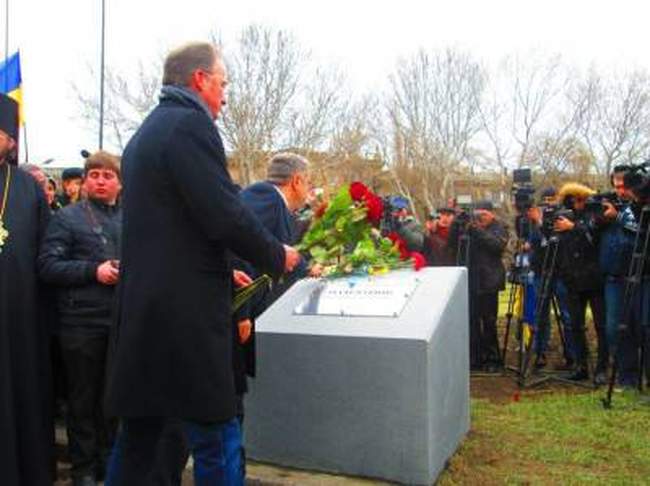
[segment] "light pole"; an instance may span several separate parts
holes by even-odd
[[[101,37],[100,70],[100,86],[99,109],[99,144],[98,144],[100,151],[103,147],[103,138],[104,116],[104,81],[105,59],[105,0],[101,0]]]

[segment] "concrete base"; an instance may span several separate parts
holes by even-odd
[[[246,401],[246,419],[245,426],[247,454],[254,459],[286,466],[379,478],[411,484],[432,484],[469,429],[469,383],[467,274],[462,268],[427,268],[418,273],[419,285],[398,317],[354,317],[294,315],[294,308],[308,297],[318,283],[312,280],[298,282],[257,321],[258,371]],[[412,279],[411,270],[402,274]]]

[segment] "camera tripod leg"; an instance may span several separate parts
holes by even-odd
[[[512,320],[514,316],[514,311],[516,299],[516,293],[520,284],[512,281],[509,291],[508,298],[508,306],[506,312],[506,327],[504,337],[504,342],[501,354],[500,352],[502,366],[505,368],[506,366],[506,357],[511,329]],[[517,319],[522,319],[518,314]]]

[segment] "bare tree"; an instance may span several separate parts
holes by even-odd
[[[105,71],[105,95],[104,118],[107,128],[107,141],[121,151],[130,137],[140,125],[146,116],[156,104],[161,82],[162,61],[146,65],[140,61],[136,72],[130,77],[113,67],[108,67]],[[97,127],[99,116],[99,97],[97,92],[89,90],[88,86],[95,86],[95,82],[79,84],[73,82],[72,89],[79,104],[82,119],[86,122],[89,127]],[[89,76],[93,81],[98,78],[93,68],[88,66]]]
[[[511,125],[513,137],[519,148],[517,166],[520,167],[529,162],[531,145],[541,132],[553,124],[553,120],[557,114],[557,99],[562,92],[566,78],[562,68],[560,55],[547,56],[531,51],[526,57],[526,62],[522,61],[520,56],[516,56],[505,58],[501,66],[509,75],[511,84],[509,89],[512,99],[511,111],[512,121]]]
[[[618,76],[605,77],[592,68],[578,89],[589,94],[592,108],[586,117],[582,132],[585,142],[591,151],[596,161],[596,168],[601,174],[608,175],[615,163],[635,163],[648,156],[650,148],[650,77],[646,71],[638,70]]]
[[[390,78],[392,91],[387,108],[390,117],[393,142],[393,168],[398,189],[404,192],[412,192],[412,188],[419,187],[418,196],[429,208],[447,195],[453,176],[461,163],[472,164],[475,150],[470,146],[481,128],[479,104],[485,84],[485,74],[481,66],[468,54],[458,49],[449,48],[428,53],[422,50],[408,60],[400,62],[395,73]],[[415,169],[421,174],[420,183],[413,186],[400,180],[400,174],[406,169]]]

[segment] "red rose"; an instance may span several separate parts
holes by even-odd
[[[383,201],[377,196],[370,192],[367,192],[364,197],[364,201],[367,209],[367,217],[371,224],[378,225],[381,221],[383,213]]]
[[[400,260],[407,260],[410,256],[410,252],[408,251],[406,243],[402,237],[398,233],[393,231],[388,234],[387,236],[394,244],[397,248],[400,254]]]
[[[426,259],[421,253],[413,251],[415,252],[411,252],[410,257],[412,258],[414,267],[415,270],[418,271],[425,266],[426,266]]]
[[[368,192],[368,188],[361,182],[356,181],[351,183],[349,190],[351,196],[354,201],[362,201]]]

